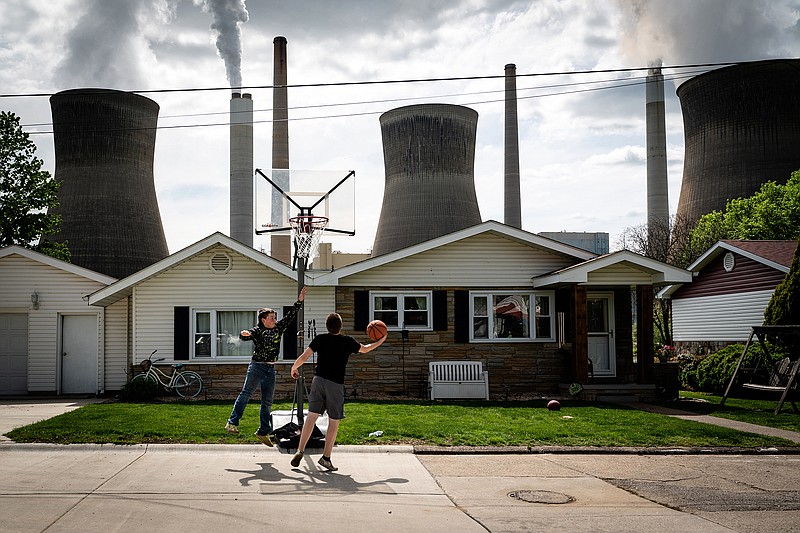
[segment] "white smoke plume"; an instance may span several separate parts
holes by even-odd
[[[241,64],[242,49],[240,24],[248,21],[249,17],[244,0],[194,0],[195,4],[201,6],[204,11],[209,12],[212,16],[212,22],[210,28],[217,33],[216,42],[217,50],[225,65],[227,78],[232,88],[242,87]]]
[[[144,73],[154,61],[150,37],[146,31],[149,27],[169,23],[174,14],[175,0],[131,0],[122,2],[102,0],[86,0],[79,5],[83,11],[76,25],[65,35],[65,54],[55,71],[55,79],[61,88],[87,87],[115,88],[125,90],[142,89],[145,79]]]
[[[661,57],[666,65],[702,63],[736,62],[797,56],[800,51],[799,13],[796,2],[765,0],[616,0],[622,16],[622,36],[620,41],[622,50],[635,64],[643,64]]]

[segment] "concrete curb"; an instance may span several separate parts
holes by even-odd
[[[685,448],[671,447],[572,447],[551,446],[531,447],[514,446],[510,447],[470,447],[414,446],[414,454],[423,455],[492,454],[496,455],[509,454],[614,454],[637,455],[800,455],[800,447],[780,447],[758,448],[730,447],[689,447]]]
[[[573,446],[546,446],[536,447],[514,446],[481,446],[473,447],[463,446],[391,445],[342,445],[335,448],[336,453],[410,454],[419,455],[494,455],[567,454],[644,455],[800,455],[800,447],[780,447],[758,448],[730,447],[599,447]],[[132,445],[116,444],[64,444],[42,443],[17,443],[10,441],[0,447],[0,454],[3,450],[28,451],[97,451],[101,450],[136,451],[143,453],[221,453],[270,453],[289,454],[295,451],[276,447],[272,448],[257,444],[250,445],[228,444],[136,444]]]

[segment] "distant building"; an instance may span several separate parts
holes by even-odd
[[[595,253],[600,255],[609,253],[609,234],[604,232],[540,232],[538,235],[566,244]]]

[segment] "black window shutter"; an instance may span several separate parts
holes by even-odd
[[[190,356],[189,352],[189,348],[191,344],[190,333],[190,307],[176,306],[174,309],[174,343],[173,348],[175,360],[189,360]]]
[[[469,291],[457,290],[454,293],[454,342],[459,343],[469,343],[470,320],[469,313]]]
[[[369,321],[369,310],[370,306],[369,295],[369,291],[358,291],[354,291],[354,331],[365,331]]]
[[[432,312],[433,310],[433,329],[436,331],[446,331],[448,326],[447,319],[447,290],[435,290],[433,293]]]
[[[296,359],[298,355],[297,350],[298,341],[297,340],[297,314],[294,318],[287,326],[286,330],[284,331],[282,340],[283,346],[283,355],[284,359]],[[283,316],[286,316],[293,308],[293,306],[283,306]]]

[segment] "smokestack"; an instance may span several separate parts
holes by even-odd
[[[684,82],[677,90],[683,112],[685,145],[684,169],[677,214],[690,222],[695,222],[703,215],[715,210],[724,210],[728,200],[753,195],[768,180],[783,185],[800,165],[800,59],[777,59],[736,65],[707,72]]]
[[[521,203],[519,161],[519,149],[516,84],[516,66],[508,63],[505,67],[505,116],[504,139],[505,146],[504,181],[504,224],[521,229]]]
[[[648,235],[652,238],[658,235],[666,235],[665,229],[669,226],[668,184],[667,165],[664,87],[664,79],[660,69],[661,61],[649,68],[646,80],[646,135],[647,157],[647,211]]]
[[[277,36],[274,40],[274,70],[273,93],[273,124],[272,147],[272,169],[289,169],[288,107],[288,101],[287,86],[288,82],[287,55],[287,41],[285,37]],[[271,256],[287,264],[291,264],[291,243],[290,236],[284,235],[271,235]],[[274,175],[274,181],[287,193],[290,189],[288,171],[284,181],[280,175]],[[273,191],[273,213],[276,213],[275,206],[282,205],[282,199],[277,191]],[[277,224],[281,221],[272,221]]]
[[[50,97],[53,120],[55,156],[55,180],[63,183],[58,192],[60,207],[56,210],[63,217],[60,232],[50,238],[56,242],[67,240],[74,264],[117,278],[126,277],[168,256],[168,249],[158,206],[154,183],[153,164],[159,106],[156,102],[137,94],[107,89],[75,89],[57,93]]]
[[[230,102],[230,237],[250,247],[253,246],[254,225],[253,214],[253,176],[254,172],[253,163],[253,103],[250,93],[241,94],[233,91]]]
[[[474,163],[476,132],[478,112],[465,107],[446,104],[421,104],[398,108],[384,113],[380,118],[384,152],[385,174],[385,186],[383,202],[373,248],[373,256],[381,255],[481,223],[481,219],[474,184]]]

